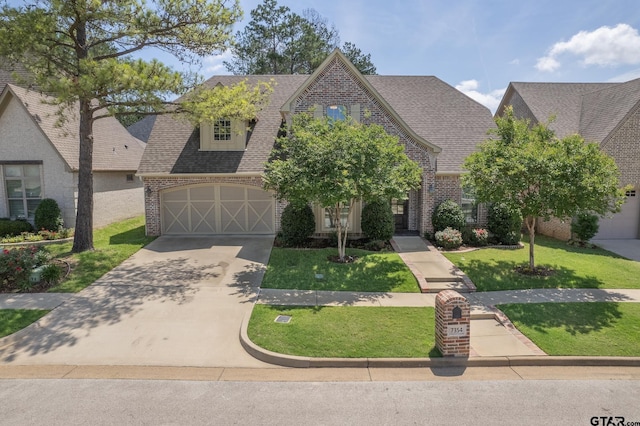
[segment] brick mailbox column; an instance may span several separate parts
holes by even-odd
[[[444,357],[468,357],[470,350],[470,306],[468,300],[457,292],[453,290],[446,290],[438,293],[435,300],[436,316],[435,334],[436,340],[436,345]]]

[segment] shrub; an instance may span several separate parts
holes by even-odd
[[[435,239],[437,245],[446,249],[455,249],[461,246],[463,241],[461,232],[459,230],[448,227],[442,231],[435,232]]]
[[[63,270],[61,266],[53,263],[44,266],[41,276],[41,279],[46,282],[50,284],[56,284],[62,279]]]
[[[364,235],[372,240],[381,240],[385,241],[390,239],[393,235],[395,230],[395,225],[394,216],[389,201],[379,200],[366,203],[366,204],[363,208],[361,218],[361,228]]]
[[[435,231],[442,231],[448,228],[452,228],[461,231],[465,225],[465,216],[460,206],[452,200],[446,200],[439,205],[434,211],[432,217],[432,223]]]
[[[0,219],[0,237],[12,237],[17,236],[25,232],[32,232],[33,228],[30,223],[25,220],[21,219],[17,220],[4,219]]]
[[[364,248],[365,250],[374,251],[380,251],[386,248],[386,241],[388,240],[372,240],[365,243],[364,244]]]
[[[312,209],[308,204],[302,205],[297,205],[289,203],[285,208],[281,217],[281,225],[282,241],[287,245],[298,246],[304,243],[315,231],[315,218]]]
[[[0,255],[0,288],[7,290],[20,288],[21,289],[30,287],[29,278],[32,269],[35,265],[35,257],[39,250],[37,247],[32,246],[30,247],[19,247],[11,249],[4,249]]]
[[[63,222],[60,208],[55,200],[48,198],[42,200],[36,209],[34,217],[34,222],[36,229],[40,230],[57,231],[63,226]]]
[[[463,235],[463,241],[467,244],[476,247],[480,247],[488,245],[489,235],[487,229],[475,228],[465,228]]]
[[[582,212],[577,215],[574,219],[571,224],[571,231],[579,240],[583,242],[587,242],[596,235],[599,229],[599,219],[597,215],[590,213],[586,212]]]
[[[497,243],[508,245],[514,245],[519,243],[521,236],[521,229],[523,220],[519,210],[515,210],[509,209],[505,204],[497,203],[490,206],[488,213],[488,229],[493,235]]]

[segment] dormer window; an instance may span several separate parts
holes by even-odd
[[[227,141],[231,140],[232,133],[231,135],[232,128],[230,119],[221,119],[214,122],[213,129],[213,137],[215,141]]]
[[[246,121],[226,118],[216,120],[212,123],[203,123],[200,127],[200,151],[245,151],[247,140],[247,125]]]

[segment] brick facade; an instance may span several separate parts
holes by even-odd
[[[636,107],[630,116],[612,133],[611,137],[604,141],[601,145],[602,150],[614,158],[620,172],[620,181],[621,185],[633,185],[636,190],[640,190],[640,108]]]
[[[436,297],[435,308],[436,309],[435,328],[436,345],[444,357],[468,357],[470,352],[470,305],[467,299],[457,292],[452,290],[440,291]],[[460,315],[455,315],[456,309]]]
[[[307,112],[318,106],[325,108],[330,105],[342,105],[346,107],[349,115],[355,112],[354,119],[365,124],[379,124],[391,135],[398,137],[399,141],[403,146],[408,157],[417,162],[423,171],[421,188],[408,194],[409,198],[408,228],[422,233],[431,229],[431,214],[433,210],[435,195],[439,191],[435,175],[435,153],[430,149],[412,138],[377,99],[350,70],[345,64],[336,59],[326,67],[324,71],[308,84],[307,88],[297,99],[291,113]],[[435,193],[429,191],[430,186],[434,189]],[[351,106],[358,105],[357,109]]]

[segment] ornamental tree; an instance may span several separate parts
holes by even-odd
[[[28,72],[30,80],[20,82],[52,96],[57,106],[61,125],[67,115],[76,114],[79,119],[79,171],[77,215],[73,251],[78,252],[93,249],[93,185],[92,172],[93,150],[93,124],[95,120],[111,115],[143,115],[185,112],[194,123],[229,116],[245,119],[253,118],[268,94],[268,86],[202,89],[190,91],[200,83],[200,78],[192,72],[178,72],[156,60],[133,59],[132,54],[138,54],[145,49],[158,49],[172,55],[184,63],[197,64],[201,58],[227,49],[230,45],[232,25],[242,17],[238,1],[212,0],[161,0],[153,2],[142,0],[31,0],[17,7],[4,5],[0,13],[0,54],[6,64],[21,63]],[[177,103],[166,100],[190,92]]]
[[[535,272],[534,251],[536,224],[539,217],[548,220],[552,216],[562,219],[568,219],[583,211],[589,211],[602,216],[609,212],[617,212],[624,201],[624,189],[618,188],[618,170],[613,159],[599,149],[597,143],[586,143],[578,133],[559,140],[546,122],[531,126],[529,120],[515,118],[512,108],[508,106],[503,117],[495,117],[497,128],[489,131],[498,138],[491,138],[480,145],[480,149],[466,158],[463,167],[469,172],[463,176],[463,184],[474,188],[479,202],[502,203],[510,209],[516,209],[522,213],[529,235],[530,242],[529,259],[529,269]]]
[[[406,198],[407,191],[419,187],[421,180],[421,169],[416,163],[407,157],[397,138],[388,134],[381,126],[360,124],[347,117],[345,121],[328,118],[317,119],[308,114],[295,114],[288,136],[278,139],[278,147],[272,152],[272,159],[265,167],[264,188],[274,190],[278,198],[298,203],[313,202],[328,210],[338,236],[338,252],[340,260],[344,262],[349,220],[353,214],[353,208],[356,200],[370,201],[397,198]],[[347,220],[342,217],[346,208]]]

